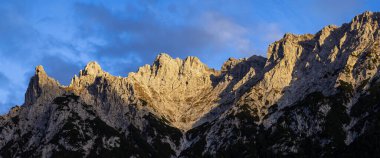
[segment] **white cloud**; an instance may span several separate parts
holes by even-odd
[[[284,34],[284,32],[280,29],[279,25],[278,25],[274,23],[268,23],[266,24],[261,24],[259,28],[260,32],[264,34],[262,39],[265,41],[271,41],[273,42],[278,40],[282,38]]]
[[[204,29],[215,38],[216,41],[223,46],[229,45],[232,48],[236,48],[239,53],[250,53],[252,49],[252,43],[248,37],[250,33],[246,28],[219,14],[211,12],[207,12],[202,16],[201,21],[200,23],[204,23],[203,28]]]

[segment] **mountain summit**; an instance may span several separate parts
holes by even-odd
[[[126,77],[115,77],[102,70],[99,64],[91,62],[73,78],[69,86],[63,86],[47,75],[42,66],[37,66],[35,75],[31,79],[25,97],[25,103],[21,106],[16,106],[7,114],[0,117],[0,157],[370,157],[380,154],[380,88],[380,76],[379,72],[380,60],[380,13],[365,12],[342,26],[327,26],[315,34],[295,35],[286,33],[283,38],[269,46],[267,58],[256,56],[240,59],[229,58],[223,65],[220,71],[209,68],[196,57],[178,58],[174,59],[167,54],[159,54],[153,63],[139,68],[137,72],[132,72]]]

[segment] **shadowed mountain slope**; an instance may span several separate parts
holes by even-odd
[[[223,65],[220,71],[209,68],[197,58],[175,59],[166,54],[159,54],[153,64],[143,66],[136,72],[132,72],[126,77],[116,77],[102,70],[96,62],[91,62],[73,78],[69,86],[63,86],[47,75],[42,66],[38,66],[26,92],[24,105],[13,107],[9,113],[0,117],[0,156],[6,157],[171,157],[369,157],[380,154],[379,144],[380,140],[380,112],[380,76],[379,72],[380,60],[380,13],[365,12],[339,27],[335,26],[327,26],[317,33],[301,35],[285,34],[283,38],[269,45],[267,59],[257,56],[241,59],[228,59]]]

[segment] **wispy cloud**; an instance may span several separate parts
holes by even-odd
[[[223,46],[227,45],[232,48],[236,48],[237,53],[252,53],[252,44],[249,38],[250,34],[248,29],[219,14],[214,12],[208,12],[203,15],[200,21],[203,24],[202,27],[210,36],[215,41],[209,41],[209,43],[213,44],[214,48],[218,48],[222,50]]]

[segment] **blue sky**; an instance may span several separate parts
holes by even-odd
[[[240,58],[255,55],[266,56],[266,49],[269,44],[281,38],[283,34],[289,32],[297,34],[315,33],[323,27],[330,24],[340,25],[345,22],[349,22],[354,16],[367,10],[372,11],[380,11],[380,3],[376,0],[259,0],[224,0],[156,1],[152,0],[120,1],[92,1],[88,0],[68,1],[44,1],[40,0],[30,1],[9,0],[0,2],[0,114],[6,113],[13,105],[21,105],[24,100],[24,95],[30,78],[34,72],[34,66],[43,65],[48,74],[58,80],[63,84],[67,85],[73,75],[78,73],[81,68],[89,61],[98,61],[104,69],[114,75],[126,76],[130,71],[136,71],[139,66],[152,63],[156,55],[161,52],[165,52],[174,57],[196,56],[209,66],[218,69],[224,61],[230,57]]]

